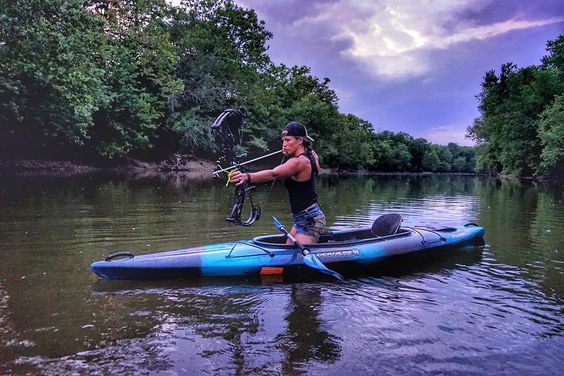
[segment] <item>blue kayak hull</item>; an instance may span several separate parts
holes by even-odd
[[[92,271],[102,278],[138,280],[154,279],[192,278],[235,276],[258,276],[268,274],[320,273],[306,266],[302,255],[295,246],[285,244],[285,235],[270,235],[243,241],[222,243],[137,256],[129,255],[125,258],[109,258],[103,261],[94,262],[91,266]],[[414,227],[415,228],[402,227],[396,234],[383,237],[375,237],[370,234],[370,229],[336,231],[329,235],[323,236],[319,243],[307,247],[324,264],[329,268],[338,271],[369,267],[374,264],[395,256],[433,251],[441,249],[459,249],[483,244],[484,229],[474,224],[468,224],[463,226],[436,228]]]

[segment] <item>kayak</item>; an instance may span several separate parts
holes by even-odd
[[[252,239],[215,244],[142,255],[134,255],[128,252],[119,252],[91,264],[92,271],[102,278],[135,280],[156,279],[221,277],[248,277],[277,274],[284,275],[311,273],[320,273],[314,268],[308,267],[304,261],[305,255],[293,244],[286,244],[286,234],[258,236]],[[436,227],[417,226],[413,227],[401,226],[390,235],[376,236],[372,228],[363,228],[348,230],[341,230],[322,235],[318,243],[314,245],[307,245],[309,256],[314,256],[329,269],[343,272],[368,268],[372,265],[397,256],[441,250],[452,250],[483,245],[484,228],[472,223],[460,226]]]

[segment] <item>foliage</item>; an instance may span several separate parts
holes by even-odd
[[[539,127],[539,137],[543,147],[541,157],[540,172],[546,174],[552,175],[559,174],[564,174],[564,95],[559,95],[550,106],[549,106],[540,114]]]
[[[560,35],[556,40],[547,42],[548,55],[544,57],[540,66],[534,66],[518,69],[512,62],[502,65],[499,77],[494,71],[487,72],[482,83],[482,89],[478,96],[481,115],[468,130],[469,134],[479,145],[478,168],[483,171],[519,175],[551,174],[555,172],[555,168],[562,151],[562,144],[551,140],[560,133],[558,125],[561,108],[557,101],[564,91],[564,36]]]
[[[441,164],[440,160],[437,153],[435,149],[429,149],[429,150],[425,152],[422,162],[423,168],[428,171],[438,171]]]
[[[107,22],[106,32],[111,42],[111,58],[106,64],[106,80],[112,94],[112,99],[108,106],[98,113],[92,135],[93,145],[101,155],[112,158],[135,154],[152,147],[158,134],[168,126],[166,116],[170,97],[182,90],[182,83],[173,74],[178,59],[170,42],[170,33],[163,19],[170,11],[165,0],[146,2],[105,2],[110,6],[101,15]]]
[[[105,83],[103,64],[106,58],[106,39],[103,33],[104,21],[93,14],[83,11],[80,1],[51,0],[43,1],[36,0],[23,2],[3,2],[0,27],[0,145],[4,151],[9,150],[18,156],[34,156],[38,150],[82,147],[88,139],[94,120],[95,113],[110,101]]]
[[[266,42],[273,35],[265,29],[263,21],[258,21],[255,11],[242,9],[229,1],[201,1],[191,0],[182,2],[181,7],[176,9],[170,27],[174,46],[179,59],[175,74],[184,83],[184,90],[174,97],[175,105],[170,117],[170,129],[180,136],[187,134],[191,136],[182,138],[185,149],[190,152],[197,148],[209,150],[213,147],[208,132],[209,125],[213,118],[226,108],[235,106],[250,107],[246,99],[251,97],[261,80],[261,73],[269,67],[270,60],[266,54]]]
[[[268,41],[273,37],[253,10],[240,7],[231,0],[184,0],[177,7],[165,0],[86,0],[30,0],[0,3],[0,158],[37,158],[114,159],[128,157],[159,160],[176,151],[205,156],[217,151],[209,126],[215,117],[226,108],[245,108],[248,115],[245,128],[245,152],[253,154],[280,147],[280,128],[289,121],[303,121],[315,141],[323,166],[339,169],[363,169],[377,171],[473,171],[475,165],[473,149],[451,144],[447,146],[435,145],[401,132],[375,132],[372,124],[353,115],[339,112],[337,94],[330,86],[330,79],[313,77],[309,67],[273,64],[267,53]],[[539,139],[537,145],[554,145],[552,133],[561,131],[554,124],[555,109],[544,114],[546,142]],[[552,54],[545,58],[546,72],[562,63]],[[543,160],[548,170],[558,154],[548,151]],[[530,102],[522,98],[535,111],[544,108],[542,100]],[[522,82],[529,82],[531,77],[523,75]],[[532,125],[527,122],[526,133]]]

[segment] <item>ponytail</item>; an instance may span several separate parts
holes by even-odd
[[[307,153],[308,158],[312,164],[312,170],[316,177],[319,173],[318,168],[312,153],[313,149],[313,147],[312,143],[309,139],[305,138],[303,140],[303,145],[306,150],[306,155]]]
[[[303,145],[305,149],[309,152],[312,150],[312,142],[306,138],[304,136],[303,141]]]

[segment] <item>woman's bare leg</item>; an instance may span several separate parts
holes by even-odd
[[[296,231],[295,227],[292,227],[290,233],[297,241],[303,245],[314,244],[318,243],[317,242],[315,237],[301,234],[297,234]],[[293,244],[293,242],[288,238],[286,242],[286,244]]]

